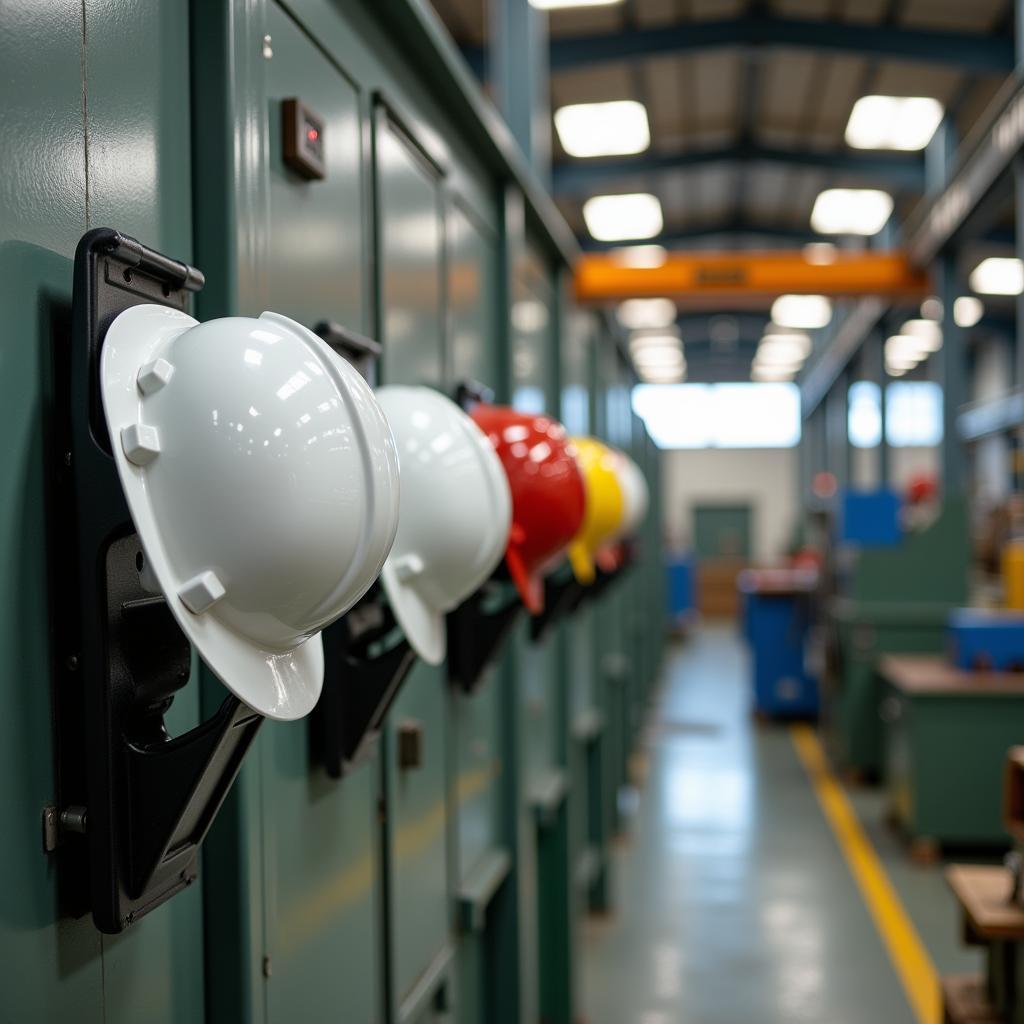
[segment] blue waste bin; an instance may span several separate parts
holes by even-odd
[[[751,652],[754,705],[757,712],[769,717],[812,717],[818,713],[818,680],[807,668],[806,649],[811,628],[815,574],[807,570],[748,570],[741,574],[739,584],[744,601],[743,631]]]

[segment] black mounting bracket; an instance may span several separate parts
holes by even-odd
[[[544,608],[539,614],[531,618],[530,629],[530,640],[535,643],[541,643],[560,622],[577,609],[586,597],[587,587],[579,583],[566,563],[544,578]]]
[[[372,387],[376,382],[376,366],[382,351],[380,343],[334,321],[321,321],[314,326],[313,331],[333,349],[348,360]]]
[[[467,379],[457,384],[455,390],[455,401],[463,410],[468,412],[474,405],[481,403],[490,403],[494,401],[494,391],[489,386],[473,379]]]
[[[495,574],[464,602],[446,616],[448,681],[466,693],[473,693],[483,680],[489,668],[495,663],[506,638],[525,609],[518,594],[499,568]]]
[[[75,253],[72,337],[55,354],[54,478],[51,489],[51,578],[55,620],[53,688],[55,705],[57,804],[43,815],[64,825],[49,831],[58,861],[64,910],[78,916],[90,911],[99,930],[116,934],[191,884],[198,875],[198,851],[263,719],[231,695],[211,718],[182,735],[171,738],[163,721],[177,691],[190,681],[191,649],[162,596],[147,588],[143,552],[120,484],[103,415],[99,383],[100,354],[107,330],[117,314],[137,304],[156,303],[183,310],[205,281],[199,270],[167,257],[112,229],[100,228],[84,234]]]
[[[311,749],[330,777],[339,778],[351,771],[366,757],[378,735],[385,716],[416,660],[415,654],[398,628],[379,579],[351,610],[323,631],[325,659],[325,682],[319,701],[310,719]]]

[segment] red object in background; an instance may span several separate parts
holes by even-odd
[[[803,548],[794,553],[790,560],[790,564],[794,569],[819,570],[822,564],[822,557],[819,552],[811,548]]]
[[[520,413],[509,407],[480,403],[469,414],[488,437],[500,458],[508,476],[512,500],[512,522],[505,562],[525,605],[532,614],[540,614],[544,604],[543,570],[550,561],[564,550],[580,529],[585,509],[584,483],[573,448],[562,424],[545,416]]]
[[[909,504],[914,505],[921,504],[935,500],[938,494],[938,484],[935,476],[929,473],[920,473],[911,477],[907,485],[906,494],[906,499]]]
[[[835,475],[827,471],[820,471],[815,474],[812,480],[811,487],[814,496],[823,500],[832,498],[837,493],[838,483]]]

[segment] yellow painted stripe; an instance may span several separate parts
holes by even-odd
[[[829,770],[824,754],[813,729],[806,725],[793,725],[791,729],[791,738],[811,782],[822,809],[861,893],[919,1024],[939,1024],[941,1017],[941,1002],[938,976],[929,955],[899,898],[841,785]]]

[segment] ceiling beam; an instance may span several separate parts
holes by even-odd
[[[1014,68],[1014,47],[1011,35],[978,35],[959,32],[783,18],[760,15],[717,21],[697,21],[609,34],[553,38],[551,42],[551,71],[555,72],[630,58],[683,53],[728,47],[783,47],[872,56],[951,66],[984,73],[1009,73]]]
[[[850,150],[817,151],[804,149],[760,146],[750,142],[740,142],[730,147],[656,154],[648,153],[641,156],[581,161],[563,159],[556,162],[552,171],[553,192],[558,196],[567,197],[585,195],[618,179],[636,175],[661,174],[718,163],[769,163],[801,168],[824,170],[835,176],[841,175],[886,185],[897,191],[922,192],[924,183],[924,164],[920,154],[869,152]]]
[[[1011,33],[985,35],[948,31],[775,17],[763,14],[711,21],[694,21],[594,35],[554,37],[551,41],[551,73],[636,58],[707,51],[719,48],[791,48],[868,56],[947,66],[984,74],[1006,74],[1014,69],[1014,41]],[[478,48],[463,51],[478,74],[484,69],[484,53]]]
[[[758,223],[734,217],[716,221],[709,221],[685,227],[670,227],[660,235],[637,242],[600,242],[587,235],[580,238],[580,246],[584,251],[595,252],[607,251],[631,244],[652,244],[661,245],[668,249],[684,250],[699,247],[712,238],[728,238],[732,244],[738,236],[746,236],[760,240],[772,240],[797,246],[827,240],[807,227],[802,228],[787,224]]]

